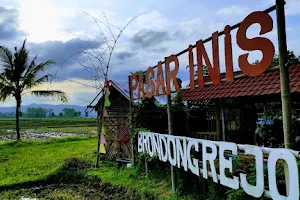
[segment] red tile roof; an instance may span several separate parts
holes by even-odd
[[[219,85],[214,85],[206,86],[203,88],[196,88],[192,90],[188,90],[184,92],[184,100],[196,100],[207,99],[226,98],[231,97],[254,96],[276,94],[280,94],[280,74],[278,70],[264,72],[264,73],[256,77],[245,77],[236,79],[232,82],[226,83],[222,83]],[[292,93],[296,92],[300,92],[300,64],[296,64],[289,67],[290,83],[290,89]],[[210,77],[204,77],[204,82],[211,82]],[[221,79],[225,78],[226,74],[222,72]],[[235,72],[235,75],[241,74],[241,72]]]

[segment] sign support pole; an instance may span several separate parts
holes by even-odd
[[[173,120],[171,108],[171,95],[167,95],[167,106],[168,122],[168,129],[169,135],[173,135]],[[175,177],[174,168],[172,164],[171,166],[171,179],[172,187],[172,191],[174,194],[176,190],[175,181]]]
[[[284,140],[285,148],[292,149],[294,140],[292,126],[292,117],[291,98],[289,82],[289,72],[287,56],[286,30],[285,17],[285,0],[276,0],[276,7],[277,25],[278,37],[279,57],[280,79],[281,92],[282,106],[283,130],[284,134]],[[289,173],[286,163],[284,166],[284,170],[286,182],[286,191],[288,195],[290,189],[289,180]]]
[[[294,139],[292,129],[292,117],[291,98],[289,82],[289,73],[288,68],[287,51],[286,34],[285,13],[284,9],[285,1],[283,0],[276,0],[277,27],[278,35],[279,58],[280,76],[281,95],[282,103],[283,130],[284,132],[284,140],[285,148],[287,148],[291,149],[293,146],[293,141]]]

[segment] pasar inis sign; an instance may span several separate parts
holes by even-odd
[[[299,177],[296,157],[299,157],[298,152],[287,149],[277,149],[265,148],[249,145],[239,145],[229,142],[219,142],[185,137],[168,135],[149,132],[140,132],[138,136],[138,152],[143,152],[148,154],[152,157],[157,154],[160,160],[166,162],[168,161],[170,164],[179,168],[183,167],[185,171],[189,170],[194,174],[198,176],[202,173],[202,177],[208,179],[208,176],[211,176],[214,182],[219,183],[230,188],[235,189],[242,188],[247,194],[257,198],[261,197],[263,195],[278,200],[284,199],[295,200],[299,200]],[[225,156],[225,152],[229,152],[234,155],[238,155],[238,150],[243,151],[243,154],[255,156],[256,170],[256,185],[250,184],[247,180],[247,174],[241,173],[237,176],[227,177],[225,171],[229,170],[232,174],[233,168],[232,158],[229,156]],[[276,164],[279,159],[284,160],[287,166],[288,171],[285,175],[289,176],[287,184],[289,187],[288,196],[281,196],[277,189],[276,172]],[[263,153],[268,154],[267,164],[268,174],[268,183],[265,183],[264,178],[263,162],[264,163]],[[202,161],[191,156],[192,151],[196,153],[201,153]],[[219,174],[217,174],[215,163],[216,158],[219,160]],[[268,184],[270,190],[265,190],[265,184]],[[208,171],[208,162],[211,169],[212,170]],[[202,170],[199,166],[200,161],[202,164]]]
[[[273,43],[267,38],[263,37],[247,38],[246,33],[249,27],[254,24],[259,24],[261,28],[260,29],[259,35],[263,35],[273,30],[273,21],[269,14],[261,11],[257,11],[250,14],[242,21],[237,31],[236,38],[237,44],[242,50],[250,52],[258,50],[262,53],[262,59],[257,63],[253,64],[249,63],[248,59],[249,53],[246,53],[238,56],[238,66],[244,74],[251,76],[257,76],[263,73],[269,66],[274,56],[275,51]],[[150,98],[153,96],[166,95],[171,93],[170,81],[172,80],[176,93],[180,91],[179,85],[176,79],[176,76],[179,70],[179,61],[177,55],[172,55],[165,58],[165,71],[163,70],[161,62],[158,61],[156,73],[154,71],[153,67],[149,67],[145,74],[145,83],[142,73],[142,71],[138,76],[134,74],[130,76],[130,81],[129,81],[131,92],[131,99],[133,99],[133,93],[136,89],[138,93],[138,99]],[[214,84],[220,84],[220,70],[219,47],[219,33],[215,31],[212,35],[212,62],[209,58],[203,42],[202,40],[197,41],[195,46],[196,50],[196,55],[194,55],[192,44],[188,48],[189,67],[190,79],[190,89],[194,89],[196,84],[194,82],[194,57],[196,56],[197,63],[198,79],[197,87],[204,87],[202,67],[204,63],[208,68],[209,76]],[[232,41],[231,28],[228,24],[224,29],[224,45],[226,73],[226,81],[229,82],[234,80],[233,68]],[[170,65],[174,64],[175,68],[171,70]]]

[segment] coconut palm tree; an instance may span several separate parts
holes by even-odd
[[[14,97],[16,101],[16,127],[17,139],[20,140],[20,109],[22,101],[22,96],[25,94],[30,94],[35,96],[50,97],[55,97],[62,101],[68,101],[65,93],[61,91],[57,90],[34,90],[34,87],[41,85],[43,83],[47,82],[50,75],[48,74],[40,76],[39,77],[39,73],[44,71],[48,66],[54,63],[53,61],[49,60],[45,62],[38,64],[35,63],[37,56],[36,55],[30,63],[29,60],[29,51],[25,47],[26,39],[25,39],[21,48],[19,50],[16,46],[13,53],[6,47],[0,46],[0,64],[2,71],[0,74],[0,100],[3,101],[10,97]]]

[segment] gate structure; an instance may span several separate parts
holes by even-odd
[[[184,167],[185,171],[189,169],[197,175],[203,172],[203,177],[208,179],[207,162],[209,160],[211,168],[219,153],[220,161],[220,183],[230,188],[237,190],[240,184],[247,194],[257,198],[263,196],[275,199],[299,199],[299,185],[297,160],[300,152],[291,150],[295,139],[292,130],[292,105],[290,84],[293,80],[289,71],[297,67],[288,62],[287,51],[284,0],[277,0],[275,5],[263,11],[252,12],[242,21],[232,26],[226,25],[223,30],[214,32],[210,38],[201,39],[190,45],[179,53],[168,56],[162,61],[158,61],[157,65],[148,67],[148,69],[138,74],[132,74],[128,77],[131,101],[160,96],[167,96],[168,130],[168,136],[155,133],[140,132],[138,147],[139,152],[146,152],[151,156],[158,152],[160,160],[165,162],[169,159],[172,185],[172,192],[176,191],[175,174],[172,167]],[[172,111],[171,93],[177,93],[184,91],[184,98],[191,107],[199,107],[199,100],[213,100],[216,109],[206,109],[206,113],[201,115],[200,120],[210,123],[216,122],[214,131],[209,124],[205,130],[197,130],[189,125],[189,131],[198,134],[197,138],[204,138],[208,139],[207,135],[212,136],[217,135],[217,140],[226,139],[224,132],[226,127],[232,139],[237,140],[237,131],[243,127],[241,117],[243,112],[248,119],[244,120],[247,128],[252,126],[252,114],[253,102],[248,102],[240,108],[220,109],[220,97],[227,100],[234,97],[240,97],[271,94],[271,95],[280,94],[281,98],[284,141],[285,149],[270,149],[262,148],[252,145],[238,145],[232,142],[219,142],[200,139],[188,138],[184,136],[172,136],[174,132]],[[264,190],[264,186],[259,186],[263,181],[256,180],[256,185],[248,185],[245,174],[240,177],[226,177],[225,169],[232,172],[232,158],[224,158],[224,152],[231,152],[231,156],[237,156],[239,150],[243,150],[245,155],[256,155],[256,178],[263,178],[263,153],[268,153],[268,177],[274,177],[269,180],[269,191]],[[273,20],[269,13],[276,10],[276,15],[279,57],[279,66],[269,69],[275,54],[275,47],[272,41],[263,35],[273,31]],[[279,194],[276,184],[276,162],[280,159],[285,160],[287,165],[284,166],[287,197]],[[182,89],[177,77],[182,60],[180,56],[184,54],[189,54],[183,58],[188,58],[188,63],[190,82],[189,87]],[[212,149],[208,155],[204,154],[203,168],[199,170],[198,160],[187,158],[193,145],[199,151],[199,142],[203,145],[204,153],[208,148]],[[225,64],[226,74],[220,75],[219,40],[224,34]],[[247,29],[254,24],[260,24],[259,36],[252,38],[247,37]],[[255,63],[249,63],[248,56],[254,50],[259,50],[262,54],[262,59]],[[237,57],[233,56],[232,37],[236,37],[236,43],[239,48],[245,51]],[[269,88],[262,90],[261,84],[253,89],[253,81],[260,82],[265,75],[268,82],[262,85]],[[212,41],[212,59],[209,58],[205,43]],[[210,82],[205,81],[203,70],[203,65],[207,65]],[[238,66],[241,70],[238,75],[234,70],[233,59],[237,59]],[[218,183],[218,176],[212,168],[214,182]],[[296,92],[293,87],[298,89],[298,83],[292,87],[292,92]],[[252,91],[240,90],[244,86]],[[193,79],[197,70],[197,82]],[[269,94],[265,92],[275,86]],[[236,35],[230,31],[237,29]],[[138,92],[137,99],[133,93]],[[225,125],[225,117],[229,123]],[[221,133],[221,123],[224,129]],[[161,148],[163,143],[166,148]],[[233,87],[236,83],[239,87]],[[223,115],[223,122],[220,116]],[[290,160],[291,165],[287,164]]]

